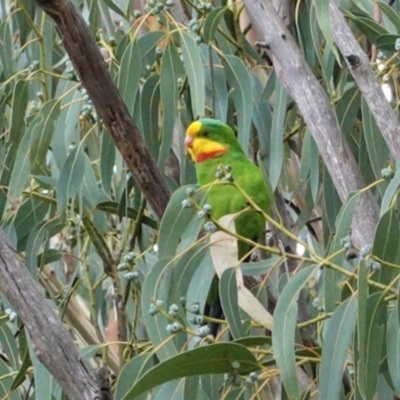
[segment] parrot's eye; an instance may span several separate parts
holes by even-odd
[[[202,134],[202,136],[207,137],[211,134],[210,133],[209,131],[204,131]]]

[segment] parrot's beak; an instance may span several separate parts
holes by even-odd
[[[186,147],[191,148],[193,145],[194,138],[191,136],[187,135],[185,139],[185,143],[184,141]]]

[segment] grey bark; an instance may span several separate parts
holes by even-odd
[[[272,3],[275,9],[285,25],[289,30],[293,22],[295,5],[293,0],[272,0]]]
[[[322,158],[331,176],[337,191],[342,201],[345,201],[350,193],[364,188],[365,184],[353,154],[341,130],[326,94],[316,78],[312,73],[297,45],[275,10],[270,0],[245,0],[246,5],[249,16],[261,39],[274,57],[274,64],[278,77],[297,105],[317,145]],[[353,239],[357,245],[361,246],[372,242],[375,227],[378,220],[378,206],[370,192],[362,196],[356,210],[353,222]]]
[[[70,0],[37,0],[36,3],[55,21],[57,30],[68,54],[102,121],[122,155],[131,173],[157,217],[161,219],[170,197],[170,190],[163,175],[156,165],[146,144],[139,132],[108,71],[99,49],[87,25]]]
[[[104,385],[104,379],[100,380],[90,365],[82,357],[73,342],[67,330],[43,297],[38,284],[34,280],[9,243],[3,231],[0,230],[0,288],[24,323],[34,346],[36,356],[51,373],[71,400],[84,400],[107,399],[101,395]]]
[[[367,56],[359,45],[350,28],[346,22],[335,1],[330,1],[330,14],[333,38],[337,46],[344,57],[351,73],[368,105],[371,112],[388,146],[392,158],[396,161],[400,159],[400,125],[389,103],[385,97],[381,87],[371,67]]]

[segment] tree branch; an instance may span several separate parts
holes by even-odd
[[[170,197],[170,191],[162,174],[155,163],[147,146],[134,123],[108,71],[99,49],[84,20],[70,0],[35,0],[41,9],[54,19],[58,33],[62,39],[65,48],[84,86],[105,126],[115,142],[135,180],[158,218],[161,219]]]
[[[335,1],[330,1],[330,13],[333,37],[337,46],[345,58],[350,71],[368,105],[371,112],[388,146],[392,158],[396,161],[400,159],[400,140],[399,142],[400,127],[399,122],[386,98],[378,81],[371,67],[367,56],[359,45],[350,28],[346,22]]]
[[[101,390],[98,379],[93,369],[82,357],[72,340],[68,332],[44,298],[37,283],[32,277],[9,243],[3,231],[0,229],[0,288],[24,323],[28,331],[35,350],[36,356],[51,373],[71,400],[90,400],[99,399]]]
[[[274,64],[278,77],[297,105],[316,143],[322,158],[331,176],[337,191],[342,201],[345,201],[351,192],[362,189],[365,185],[354,156],[348,144],[343,135],[325,92],[309,68],[293,38],[279,17],[270,0],[245,0],[249,16],[261,39],[270,50],[274,57]],[[371,193],[367,193],[360,199],[353,221],[353,240],[359,245],[371,243],[378,218],[378,207]]]

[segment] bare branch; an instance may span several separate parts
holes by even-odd
[[[342,201],[345,201],[351,192],[362,189],[365,185],[353,154],[343,135],[325,92],[309,68],[303,56],[291,35],[279,17],[270,0],[245,0],[249,16],[260,37],[265,43],[275,58],[274,65],[279,78],[296,103],[318,147],[320,153]],[[375,227],[378,220],[378,207],[371,194],[367,193],[361,199],[356,211],[353,223],[353,240],[360,245],[372,242]]]
[[[335,1],[330,1],[330,13],[333,37],[338,47],[345,58],[350,71],[368,105],[371,112],[388,146],[391,155],[394,160],[400,160],[400,143],[399,139],[400,131],[400,127],[399,122],[386,98],[378,81],[371,67],[367,56],[359,45],[350,28],[346,22]]]
[[[91,366],[83,359],[67,331],[50,306],[43,297],[38,285],[34,280],[9,243],[3,231],[0,230],[0,288],[24,323],[30,335],[37,357],[50,372],[71,400],[92,400],[100,398],[100,389],[97,376]]]
[[[134,123],[108,71],[99,49],[84,20],[70,0],[37,0],[37,4],[49,15],[55,20],[57,30],[61,37],[65,48],[81,79],[83,85],[86,89],[104,124],[120,151],[129,169],[158,218],[162,216],[170,197],[170,191],[162,174],[155,163],[147,146]]]

